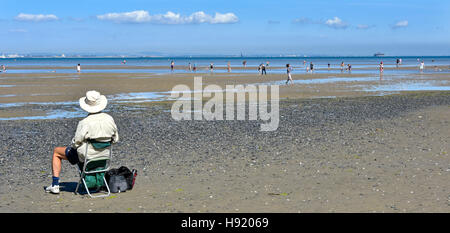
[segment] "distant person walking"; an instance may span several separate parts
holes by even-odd
[[[190,62],[189,61],[188,67],[189,71],[192,71],[192,66]]]
[[[310,64],[310,70],[312,74],[314,70],[314,65],[311,61]]]
[[[381,60],[379,67],[380,73],[383,73],[384,69],[384,66],[382,61]]]
[[[174,70],[174,61],[171,61],[171,66],[170,64],[171,72],[175,71]]]
[[[330,70],[330,63],[328,63],[328,70]]]
[[[343,61],[342,60],[340,67],[342,73],[344,71],[344,67],[345,65]]]
[[[399,68],[400,59],[397,58],[396,61],[396,67]]]
[[[6,72],[6,67],[7,66],[3,65],[1,67],[2,72]]]
[[[214,68],[214,67],[213,63],[210,63],[210,72],[213,72]]]
[[[227,64],[227,68],[228,72],[231,72],[231,66],[229,61]]]
[[[291,77],[292,67],[291,69],[290,64],[286,64],[287,71],[287,75],[288,77],[287,76],[286,86],[290,81],[292,85],[293,84],[292,75]]]
[[[246,67],[247,60],[246,62],[245,59],[242,63],[244,68]]]
[[[348,70],[350,74],[351,72],[352,67],[351,64],[348,64]]]
[[[77,66],[77,72],[80,73],[81,71],[81,65],[79,63]]]
[[[266,75],[267,74],[266,71],[266,66],[263,64],[261,64],[261,75]]]
[[[419,66],[419,69],[421,73],[423,72],[424,68],[425,64],[424,66],[424,61],[422,60]]]

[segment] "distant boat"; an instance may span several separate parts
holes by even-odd
[[[378,52],[373,55],[376,57],[380,57],[386,55],[383,53]]]

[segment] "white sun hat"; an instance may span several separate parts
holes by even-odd
[[[94,90],[86,92],[86,96],[79,99],[79,103],[82,109],[90,113],[96,113],[101,111],[105,108],[107,104],[107,100],[105,96]]]

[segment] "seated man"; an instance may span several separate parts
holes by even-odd
[[[79,102],[82,109],[89,113],[88,116],[79,122],[76,131],[75,136],[72,140],[72,146],[66,147],[55,147],[52,158],[52,171],[53,175],[52,180],[52,185],[45,188],[45,192],[50,192],[55,194],[59,193],[59,177],[61,169],[61,160],[68,160],[73,165],[84,162],[87,143],[87,139],[94,139],[100,142],[107,142],[112,140],[112,143],[116,143],[119,138],[116,124],[110,115],[100,112],[107,106],[107,100],[105,96],[96,91],[88,91],[85,97],[80,98]],[[97,150],[90,145],[88,149],[88,159],[104,157],[109,157],[109,149]]]

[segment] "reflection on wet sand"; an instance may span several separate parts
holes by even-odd
[[[252,69],[245,71],[233,69],[233,73],[220,73],[192,73],[182,72],[170,74],[164,73],[147,73],[147,69],[131,69],[121,72],[116,69],[111,69],[101,73],[84,73],[79,74],[67,73],[1,73],[0,78],[0,120],[35,119],[49,119],[69,117],[80,117],[77,100],[89,89],[94,89],[106,94],[111,104],[124,104],[128,105],[166,101],[174,101],[170,97],[172,88],[179,84],[188,85],[193,91],[193,77],[202,76],[204,85],[215,84],[225,89],[226,85],[254,84],[263,85],[280,85],[280,99],[305,98],[334,98],[350,96],[379,95],[386,95],[406,91],[450,91],[449,73],[429,70],[419,73],[412,69],[392,69],[386,68],[383,73],[372,70],[366,71],[353,68],[351,73],[334,70],[323,70],[312,73],[306,73],[302,71],[293,72],[293,85],[285,86],[286,74],[275,72],[276,68],[271,67],[267,75],[260,76]]]

